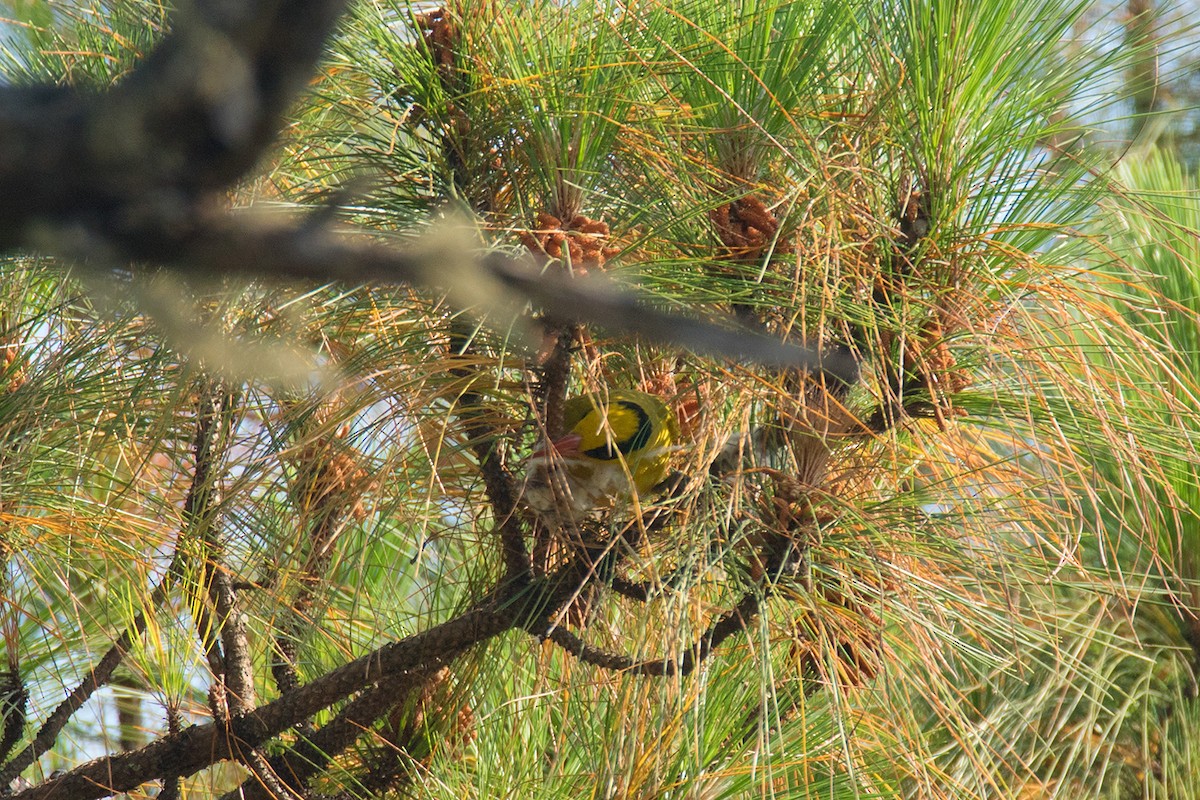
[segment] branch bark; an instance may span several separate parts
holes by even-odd
[[[310,77],[325,40],[346,4],[343,0],[254,0],[242,3],[197,0],[174,15],[174,30],[123,83],[103,95],[50,86],[0,89],[0,250],[34,245],[51,227],[78,225],[105,233],[105,237],[139,259],[173,253],[194,209],[247,174],[275,138],[286,110]],[[167,218],[175,218],[175,227],[160,228]]]
[[[372,724],[388,713],[428,676],[429,672],[413,671],[390,676],[364,692],[348,704],[335,718],[284,754],[267,759],[269,767],[290,790],[300,791],[309,780],[326,768],[337,755],[359,739]],[[223,796],[220,800],[273,800],[279,793],[252,777],[236,789]]]
[[[232,717],[227,725],[216,722],[192,727],[160,739],[134,752],[97,759],[56,778],[12,796],[17,800],[45,800],[63,797],[88,800],[131,790],[148,781],[173,777],[186,777],[218,761],[243,758],[247,752],[264,744],[286,729],[358,691],[367,689],[383,679],[402,680],[406,674],[416,679],[449,663],[476,645],[510,630],[524,629],[538,636],[548,635],[554,613],[577,595],[582,585],[591,578],[603,580],[617,554],[611,550],[598,561],[582,555],[547,579],[535,581],[510,581],[494,589],[484,600],[459,616],[426,631],[392,642],[244,715]],[[674,667],[647,665],[634,671],[658,675],[689,671],[717,645],[744,627],[744,623],[758,612],[758,595],[748,595],[739,605],[713,624],[706,636]]]
[[[148,781],[174,776],[185,777],[222,760],[241,759],[247,750],[258,747],[296,723],[387,676],[415,672],[423,674],[454,659],[471,647],[515,626],[516,614],[500,613],[490,600],[441,625],[390,644],[345,665],[292,692],[245,715],[232,718],[228,726],[215,723],[189,727],[179,733],[162,738],[134,752],[93,760],[55,779],[13,795],[14,800],[45,800],[68,797],[74,800],[89,800],[131,790]]]

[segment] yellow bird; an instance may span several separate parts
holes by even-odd
[[[530,457],[526,474],[525,496],[530,507],[539,512],[561,511],[574,518],[593,510],[610,507],[649,492],[666,478],[672,452],[676,449],[678,434],[673,413],[660,398],[640,391],[615,389],[601,395],[587,395],[571,398],[564,405],[564,427],[568,432],[557,440],[543,444]]]

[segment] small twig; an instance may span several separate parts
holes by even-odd
[[[29,694],[20,674],[19,665],[10,655],[9,669],[0,673],[0,732],[0,762],[6,759],[23,735],[26,719]]]
[[[213,575],[212,592],[216,600],[216,614],[221,621],[221,640],[224,653],[224,681],[228,695],[229,712],[236,716],[253,709],[256,704],[254,678],[245,620],[238,607],[236,595],[232,589],[229,574],[223,569]]]
[[[180,796],[180,787],[181,781],[179,776],[167,774],[162,779],[162,788],[158,795],[157,800],[178,800]],[[176,735],[182,729],[182,721],[178,706],[173,702],[167,706],[166,714],[167,728],[168,735]]]
[[[640,602],[647,602],[652,595],[652,588],[650,584],[641,582],[635,582],[619,577],[615,577],[611,579],[610,588],[616,593],[627,598]]]
[[[585,642],[577,635],[565,627],[555,626],[545,637],[582,661],[601,668],[614,671],[622,671],[634,668],[638,663],[629,656],[608,651]]]
[[[263,796],[275,800],[305,800],[300,791],[295,791],[285,784],[283,777],[276,772],[273,766],[258,748],[253,748],[243,758],[239,759],[253,774],[254,785],[258,786],[267,794]]]
[[[492,508],[508,579],[512,580],[529,574],[531,566],[530,558],[525,542],[525,529],[517,510],[517,483],[504,462],[504,455],[501,436],[488,421],[488,411],[482,397],[475,390],[468,388],[459,395],[458,411],[483,478],[488,501]],[[457,357],[473,354],[471,332],[456,326],[451,330],[451,353]],[[477,375],[475,367],[452,367],[451,373],[466,381],[468,386]]]
[[[560,626],[551,629],[545,637],[586,663],[610,670],[627,672],[638,675],[657,676],[688,675],[721,644],[732,635],[741,631],[758,613],[761,601],[761,593],[751,592],[746,594],[738,604],[719,618],[687,649],[680,660],[636,661],[629,656],[604,650],[587,643],[570,631]]]
[[[195,479],[183,508],[184,535],[196,537],[203,548],[199,584],[208,601],[196,603],[196,623],[213,679],[209,689],[209,704],[215,720],[227,722],[230,716],[244,710],[244,699],[230,689],[226,630],[236,613],[228,575],[219,560],[220,546],[212,513],[219,501],[217,448],[227,441],[230,424],[228,411],[234,400],[233,393],[218,380],[210,380],[201,392],[197,414],[198,424],[194,466]]]
[[[580,329],[578,325],[562,324],[547,322],[546,336],[555,339],[552,349],[540,369],[540,379],[533,388],[533,398],[545,427],[546,436],[551,441],[557,440],[565,433],[563,419],[566,390],[570,372],[571,354]]]
[[[687,649],[680,660],[635,661],[628,656],[603,650],[587,643],[571,632],[559,626],[548,625],[549,614],[544,612],[531,620],[525,628],[535,635],[548,639],[585,662],[604,668],[651,676],[688,675],[728,638],[742,631],[758,615],[762,603],[772,592],[773,582],[801,556],[786,537],[772,537],[761,546],[757,555],[764,567],[761,585],[755,590],[746,593],[734,607],[716,619],[702,635]],[[624,582],[623,587],[635,594],[637,585]],[[598,566],[593,573],[605,574],[614,564],[607,564],[602,572]],[[611,548],[604,558],[613,558],[617,548]]]

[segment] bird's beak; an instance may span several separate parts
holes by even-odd
[[[579,455],[579,447],[583,437],[579,434],[569,434],[551,442],[544,442],[530,454],[532,459],[559,458],[567,458]]]

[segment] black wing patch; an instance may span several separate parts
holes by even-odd
[[[616,404],[633,413],[637,419],[637,427],[631,436],[615,443],[607,442],[603,445],[583,451],[583,455],[600,460],[615,460],[619,454],[626,456],[633,452],[646,446],[649,442],[653,432],[651,420],[645,410],[632,401],[620,400]]]

